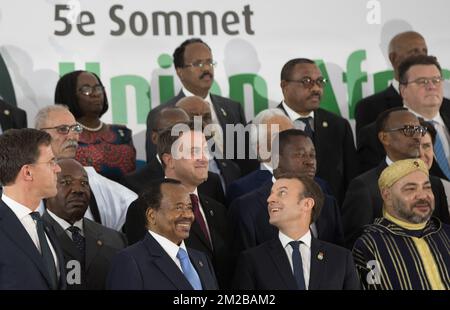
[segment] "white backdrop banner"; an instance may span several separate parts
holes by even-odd
[[[447,0],[344,0],[286,1],[230,0],[226,1],[182,0],[152,1],[130,0],[72,0],[68,1],[46,0],[0,0],[0,94],[5,100],[27,110],[30,127],[38,109],[53,102],[54,89],[59,76],[73,70],[85,69],[97,73],[106,87],[110,108],[102,119],[107,122],[125,124],[132,129],[139,158],[144,159],[145,122],[148,111],[176,94],[181,86],[174,69],[171,56],[175,48],[188,37],[200,37],[212,47],[213,56],[217,63],[213,92],[237,100],[243,104],[247,118],[252,119],[255,114],[266,108],[275,106],[281,101],[280,72],[283,65],[292,58],[303,57],[315,60],[330,83],[326,87],[321,106],[353,121],[355,104],[361,98],[384,89],[393,77],[387,54],[389,40],[397,33],[408,30],[419,31],[426,39],[430,54],[437,56],[444,70],[444,77],[450,79],[450,19],[448,15],[450,4]],[[449,86],[446,80],[444,92],[449,93]]]

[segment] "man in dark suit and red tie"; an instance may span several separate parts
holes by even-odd
[[[239,258],[232,287],[238,289],[277,290],[331,290],[356,289],[360,288],[359,280],[350,250],[313,238],[310,231],[310,224],[315,221],[320,213],[324,199],[321,189],[311,178],[304,176],[289,173],[280,175],[272,188],[270,196],[267,200],[270,217],[270,223],[278,228],[279,232],[277,237],[258,246],[243,252]]]

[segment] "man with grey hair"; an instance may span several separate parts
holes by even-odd
[[[261,111],[252,121],[250,135],[250,142],[251,150],[255,151],[260,164],[260,168],[233,182],[227,189],[227,201],[229,205],[237,198],[258,188],[267,181],[273,177],[273,169],[271,165],[271,155],[270,157],[272,141],[276,134],[282,131],[293,128],[295,127],[292,122],[280,109],[274,108]]]
[[[120,231],[125,222],[126,214],[128,207],[137,197],[135,193],[118,183],[108,179],[97,173],[93,167],[84,167],[88,175],[92,195],[88,210],[86,212],[85,217],[100,223],[107,227]],[[53,152],[57,158],[75,158],[76,150],[78,145],[79,135],[82,130],[81,126],[77,123],[74,117],[67,107],[60,105],[47,106],[38,111],[35,120],[35,128],[41,130],[48,132],[52,138],[51,144]]]

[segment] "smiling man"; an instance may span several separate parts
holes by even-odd
[[[193,208],[187,187],[177,180],[167,178],[162,180],[153,182],[139,198],[141,206],[146,208],[146,219],[148,231],[144,239],[122,251],[115,257],[108,280],[108,289],[119,290],[206,290],[217,289],[217,284],[212,266],[206,255],[199,251],[186,247],[184,240],[190,236],[191,225],[195,222]]]
[[[367,289],[408,290],[450,290],[450,247],[448,241],[450,237],[450,226],[443,223],[432,215],[435,205],[427,166],[421,159],[407,159],[394,162],[383,171],[378,181],[378,185],[383,199],[383,217],[376,219],[374,223],[366,228],[364,233],[357,241],[353,249],[353,253],[363,287]]]
[[[43,220],[49,225],[57,237],[63,250],[67,276],[67,289],[83,289],[96,290],[105,288],[105,283],[111,259],[118,251],[127,245],[126,239],[123,234],[103,226],[84,217],[90,201],[90,192],[88,176],[82,165],[73,159],[60,159],[57,164],[62,168],[57,178],[57,193],[55,197],[47,199],[46,204],[47,209],[43,216]]]
[[[269,222],[280,230],[277,237],[242,253],[238,262],[233,288],[242,289],[272,290],[276,289],[291,290],[327,290],[358,289],[359,285],[356,271],[350,251],[343,248],[314,238],[310,231],[310,226],[319,216],[324,200],[323,194],[319,186],[308,176],[287,173],[279,175],[277,181],[273,184],[270,195],[267,200],[268,206]]]

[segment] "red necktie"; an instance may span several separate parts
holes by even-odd
[[[192,203],[193,211],[195,218],[195,220],[199,225],[206,239],[209,243],[211,246],[211,243],[205,221],[200,211],[199,206],[199,202],[198,198],[196,194],[190,194],[191,201]]]

